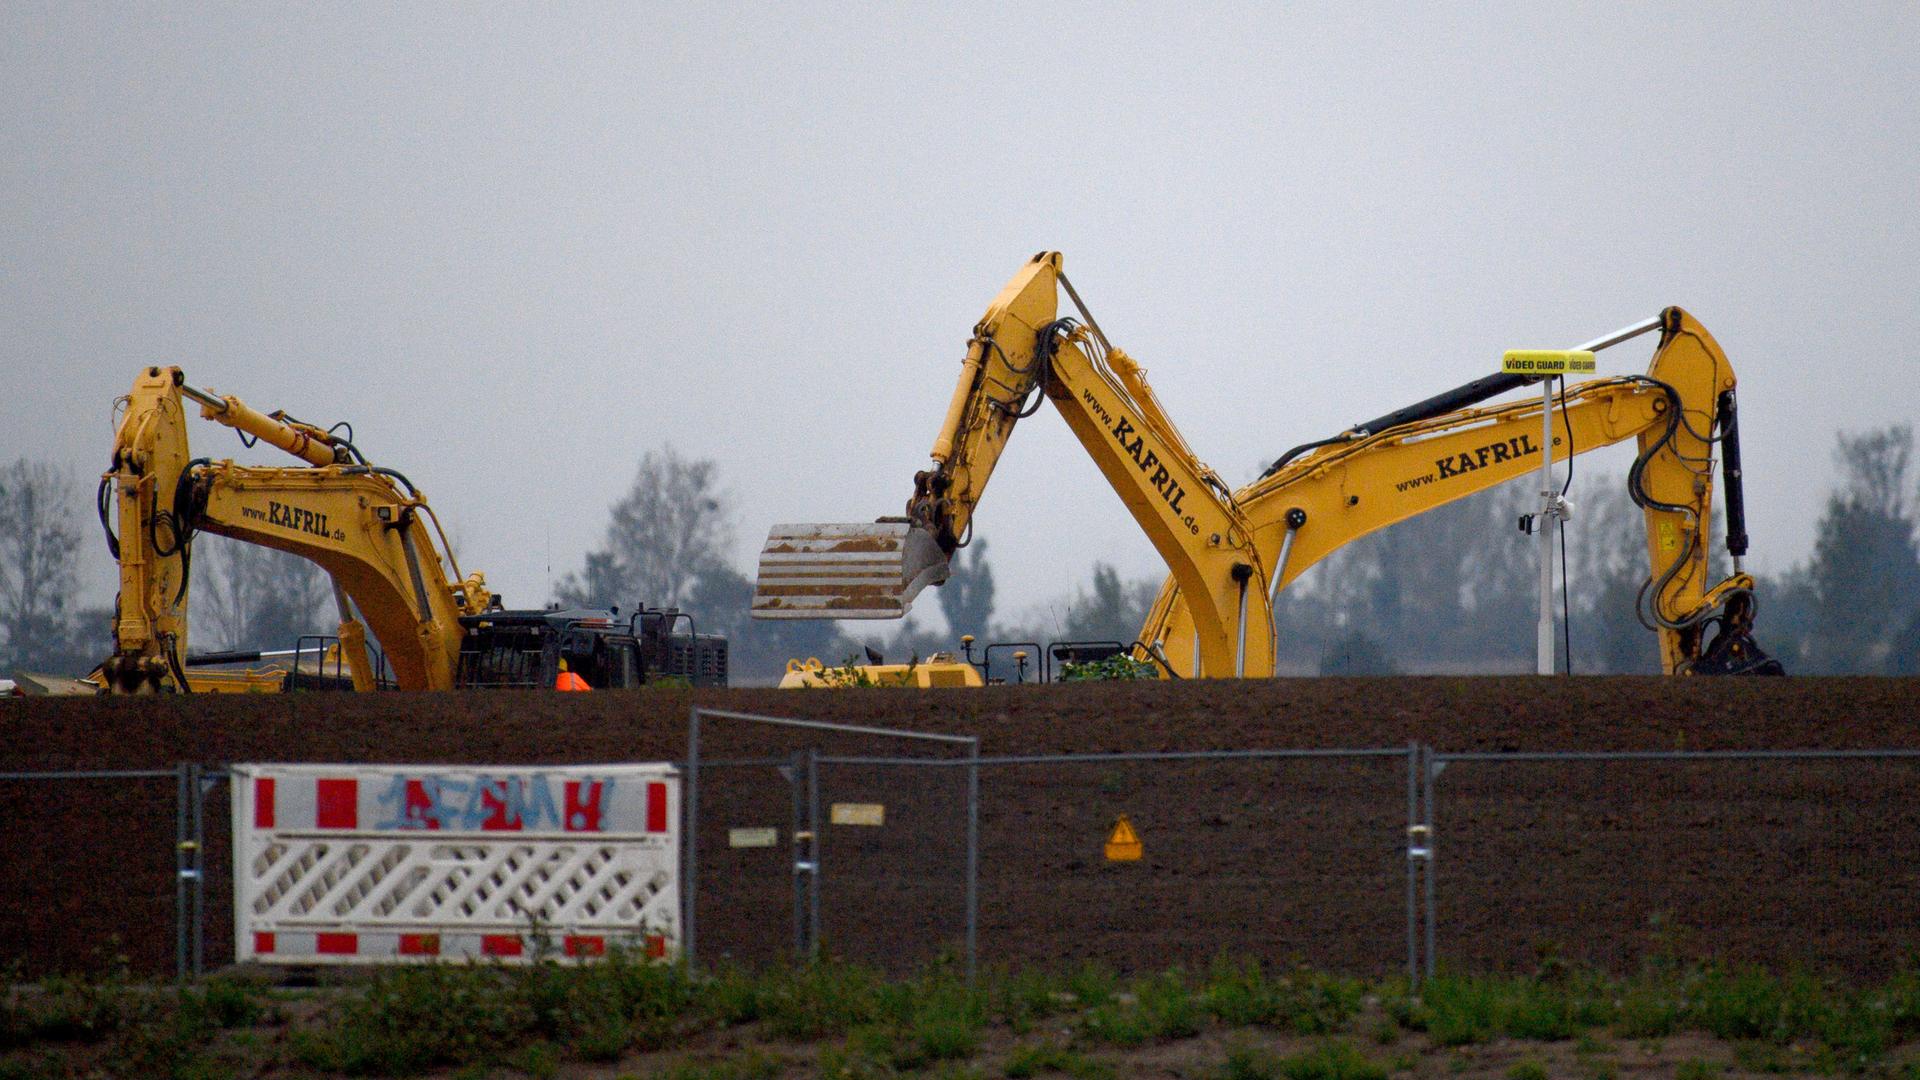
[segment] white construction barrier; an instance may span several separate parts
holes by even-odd
[[[286,964],[365,963],[483,957],[527,961],[545,944],[555,956],[585,958],[620,943],[659,958],[678,952],[680,783],[677,771],[665,764],[545,767],[306,765],[249,764],[232,766],[236,959]]]

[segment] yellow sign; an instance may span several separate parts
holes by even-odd
[[[752,848],[777,846],[778,840],[778,829],[771,827],[761,828],[733,828],[729,830],[729,846],[733,848]]]
[[[1509,350],[1503,354],[1502,373],[1529,375],[1591,374],[1598,371],[1594,353],[1586,351],[1548,350]]]
[[[1141,860],[1143,853],[1143,844],[1126,815],[1121,813],[1117,818],[1105,845],[1105,856],[1108,861],[1124,862]]]
[[[883,804],[834,803],[830,809],[830,822],[835,825],[860,826],[872,826],[876,827],[884,825],[885,809]]]

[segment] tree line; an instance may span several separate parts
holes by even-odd
[[[1126,580],[1114,567],[1095,561],[1082,582],[1061,582],[1061,591],[1014,607],[998,596],[984,537],[957,553],[950,582],[932,593],[948,629],[938,630],[915,615],[896,625],[751,620],[752,579],[733,563],[737,513],[714,461],[684,457],[669,447],[644,453],[627,490],[612,504],[601,540],[556,586],[551,601],[564,607],[672,607],[693,614],[697,630],[727,635],[736,681],[771,681],[791,658],[847,659],[871,646],[898,661],[957,649],[960,633],[991,641],[1134,640],[1160,579]],[[1532,671],[1538,542],[1517,532],[1515,521],[1537,501],[1528,484],[1516,483],[1459,500],[1348,545],[1305,573],[1282,595],[1276,610],[1281,670],[1290,674]],[[1839,481],[1823,502],[1814,548],[1805,561],[1758,581],[1760,643],[1796,674],[1920,675],[1920,476],[1913,467],[1913,427],[1896,425],[1836,438]],[[45,462],[21,460],[0,468],[0,669],[82,674],[110,650],[112,609],[79,603],[81,503],[76,479]],[[1575,673],[1657,673],[1657,638],[1638,621],[1635,602],[1647,574],[1643,518],[1622,487],[1589,487],[1568,532],[1567,634]],[[332,632],[337,624],[328,578],[305,559],[205,534],[195,541],[193,630],[196,648],[290,648],[301,634]]]

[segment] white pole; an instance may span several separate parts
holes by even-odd
[[[1537,674],[1550,675],[1555,672],[1554,651],[1554,619],[1552,607],[1553,573],[1553,528],[1558,519],[1555,509],[1556,494],[1552,479],[1553,403],[1553,379],[1543,378],[1543,428],[1541,482],[1542,508],[1537,521],[1537,531],[1540,541],[1540,589],[1537,637]]]

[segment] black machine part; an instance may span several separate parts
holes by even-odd
[[[1729,554],[1736,559],[1744,557],[1749,549],[1745,518],[1740,446],[1738,432],[1735,392],[1727,389],[1720,397],[1718,410],[1721,433],[1722,468],[1726,515],[1726,544]]]
[[[1261,478],[1271,475],[1302,454],[1319,447],[1370,435],[1387,429],[1444,415],[1540,380],[1540,376],[1505,373],[1497,373],[1473,381],[1416,403],[1354,426],[1337,436],[1300,445],[1289,450],[1266,469]]]
[[[1687,673],[1699,675],[1785,676],[1781,662],[1762,651],[1751,634],[1755,605],[1751,593],[1742,591],[1729,596],[1724,612],[1716,618],[1719,627],[1697,658],[1686,665]]]

